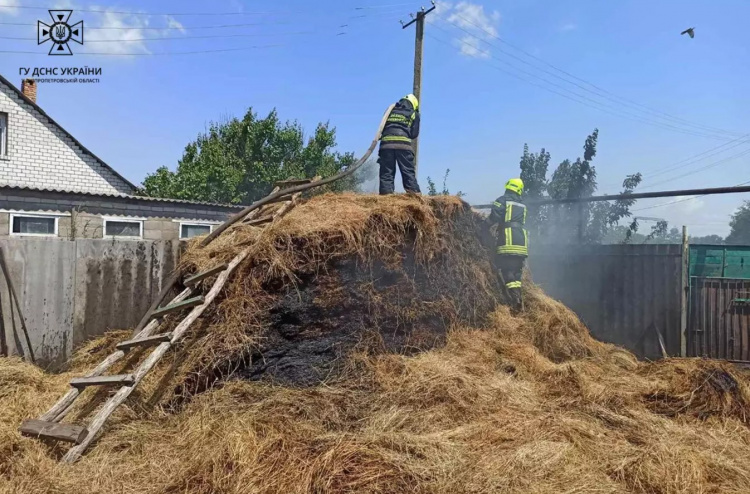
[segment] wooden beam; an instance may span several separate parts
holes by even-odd
[[[120,350],[126,351],[134,347],[142,347],[151,346],[167,341],[171,340],[171,333],[166,333],[157,335],[139,339],[128,340],[120,343],[116,345],[116,348]]]
[[[80,444],[70,449],[63,458],[63,462],[71,463],[77,460],[96,436],[108,418],[119,405],[123,403],[136,387],[134,386],[123,386],[97,413],[88,426],[89,434]],[[194,308],[190,313],[173,331],[172,342],[179,341],[190,326],[214,300],[235,268],[249,255],[251,248],[247,248],[238,254],[229,264],[226,270],[220,274],[207,294],[205,304]],[[133,374],[136,386],[171,347],[171,343],[166,342],[159,345],[141,364]]]
[[[132,336],[135,338],[146,326],[152,318],[152,314],[166,298],[177,284],[183,275],[182,271],[179,267],[176,271],[171,274],[167,281],[165,281],[163,288],[154,300],[149,308],[133,331]]]
[[[226,263],[220,265],[203,272],[193,275],[185,279],[182,283],[186,286],[192,286],[205,279],[226,269],[227,265]]]
[[[274,199],[270,202],[267,204],[272,204],[276,203],[283,202],[291,200],[292,196],[290,195],[283,195],[285,196],[281,196]]]
[[[20,429],[21,433],[26,436],[38,438],[39,437],[64,441],[80,444],[89,433],[85,427],[68,424],[62,424],[34,419],[23,421]]]
[[[687,336],[687,332],[689,304],[688,296],[689,292],[689,242],[687,226],[683,226],[682,237],[681,262],[681,288],[680,311],[681,315],[680,320],[680,356],[684,358],[687,357],[688,349]]]
[[[152,318],[162,317],[163,316],[170,313],[188,308],[194,307],[203,304],[204,300],[203,296],[198,296],[173,304],[158,309],[152,313]]]
[[[268,223],[272,222],[274,220],[274,216],[265,216],[265,217],[254,219],[243,223],[249,226],[257,226]]]
[[[71,409],[72,405],[81,392],[80,388],[72,388],[40,418],[42,420],[58,422],[64,418]],[[93,370],[84,377],[95,377],[101,375],[105,372],[113,365],[125,356],[125,352],[121,350],[117,350],[111,354]],[[153,320],[134,337],[141,338],[149,336],[159,325],[159,321]],[[186,289],[173,299],[173,302],[181,301],[188,297],[191,293],[191,289]]]
[[[311,179],[304,178],[306,179],[289,179],[275,182],[275,186],[281,187],[282,186],[289,186],[305,184],[311,183]]]
[[[130,386],[135,383],[133,376],[130,374],[122,374],[118,375],[75,378],[70,381],[70,385],[77,388],[92,386],[107,385],[117,385]]]
[[[23,314],[21,310],[20,303],[11,280],[9,270],[6,264],[2,248],[0,246],[0,269],[3,273],[9,290],[10,302],[15,302],[15,306],[17,310],[21,325],[27,345],[30,358],[32,363],[36,363],[35,357]],[[12,313],[12,304],[11,306],[11,315]]]

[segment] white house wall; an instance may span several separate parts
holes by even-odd
[[[78,146],[61,130],[4,84],[0,84],[0,112],[8,113],[8,157],[0,157],[0,184],[78,192],[84,192],[108,194],[129,194],[133,192],[131,186],[117,176]]]

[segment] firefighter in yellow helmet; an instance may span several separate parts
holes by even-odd
[[[524,189],[523,181],[519,178],[513,178],[506,183],[504,195],[495,200],[489,220],[491,225],[498,224],[497,237],[496,266],[498,270],[499,279],[503,282],[511,299],[512,309],[515,313],[522,309],[522,286],[521,277],[524,263],[528,255],[528,234],[525,228],[526,208],[522,201],[522,196]]]
[[[400,169],[405,192],[420,193],[420,189],[417,181],[414,159],[413,140],[417,138],[419,134],[420,123],[419,102],[412,93],[398,101],[388,117],[382,133],[379,151],[380,178],[379,191],[380,195],[393,194],[395,187],[394,182],[397,164]]]

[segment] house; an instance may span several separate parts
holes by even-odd
[[[47,114],[37,103],[37,83],[32,79],[23,79],[20,90],[0,75],[0,237],[27,236],[69,239],[90,238],[165,240],[184,239],[207,233],[242,208],[235,206],[138,196],[134,185],[95,155]]]

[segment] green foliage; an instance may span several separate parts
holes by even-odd
[[[270,193],[274,182],[291,178],[311,178],[318,175],[324,178],[342,171],[355,162],[354,154],[333,152],[336,145],[335,129],[321,122],[306,142],[302,127],[296,121],[281,123],[275,109],[261,119],[250,108],[242,119],[234,118],[218,123],[211,123],[207,131],[198,135],[195,141],[188,144],[175,172],[163,166],[144,180],[142,193],[149,196],[233,204],[248,204]],[[355,189],[364,177],[355,173],[353,177],[332,184],[325,189],[337,191]]]
[[[636,202],[631,199],[622,199],[612,202],[561,204],[529,208],[527,219],[528,226],[532,239],[547,243],[602,243],[609,232],[622,220],[630,216],[630,207]],[[572,162],[567,159],[561,162],[552,174],[551,178],[547,179],[550,155],[544,148],[538,154],[530,153],[526,144],[520,161],[521,174],[526,190],[525,197],[530,201],[546,197],[557,199],[591,197],[597,191],[596,168],[591,164],[595,157],[598,138],[598,129],[594,129],[593,133],[586,138],[583,156]],[[624,178],[622,194],[632,193],[641,182],[641,174],[637,173]]]
[[[544,198],[548,186],[547,175],[550,159],[550,155],[543,147],[538,154],[529,152],[528,144],[524,144],[524,151],[520,163],[521,173],[520,177],[524,183],[524,197],[529,201],[538,200]],[[541,237],[541,229],[547,219],[547,209],[542,207],[532,207],[527,210],[527,228],[535,239]]]
[[[629,228],[621,225],[616,226],[609,231],[603,240],[603,243],[610,244],[619,243],[642,244],[682,244],[682,233],[680,229],[673,227],[669,229],[668,222],[663,220],[658,222],[651,227],[651,231],[648,235],[644,235],[638,232],[639,226],[638,221],[634,220],[635,227],[631,224]],[[689,243],[697,245],[725,245],[725,240],[721,236],[714,234],[704,236],[689,236]]]
[[[725,240],[728,245],[750,245],[750,201],[745,201],[741,207],[734,213],[730,222],[730,233]]]
[[[447,186],[447,180],[450,170],[451,169],[446,169],[443,181],[442,191],[438,193],[436,185],[429,175],[427,178],[428,186],[428,196],[447,195],[451,195]],[[465,194],[460,191],[455,194],[459,197],[461,197]]]
[[[725,239],[719,235],[712,234],[707,236],[695,237],[690,237],[690,244],[716,245],[725,245]]]

